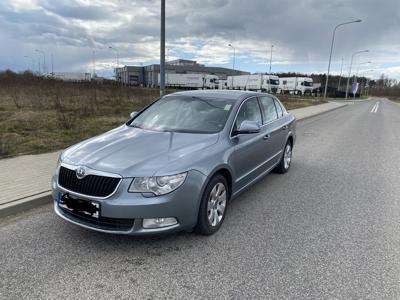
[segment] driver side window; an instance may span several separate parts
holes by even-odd
[[[239,129],[243,121],[252,121],[257,122],[261,127],[262,123],[262,118],[260,108],[256,97],[250,99],[245,101],[241,107],[237,115],[235,123],[234,128],[235,131]]]

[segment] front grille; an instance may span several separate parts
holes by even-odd
[[[97,218],[93,217],[80,212],[71,211],[63,208],[62,207],[58,207],[62,214],[66,217],[71,220],[88,226],[93,227],[104,230],[119,231],[128,231],[132,229],[134,223],[134,219],[122,219],[101,217]]]
[[[61,167],[59,173],[58,181],[60,186],[70,191],[85,195],[99,197],[106,197],[110,195],[114,192],[118,185],[121,179],[119,178],[109,177],[94,175],[88,175],[81,179],[77,179],[75,171],[62,166]]]

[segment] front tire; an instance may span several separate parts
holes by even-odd
[[[277,166],[276,165],[275,171],[280,174],[283,174],[288,172],[289,171],[292,159],[292,144],[290,140],[288,140],[284,148],[283,153],[281,160]]]
[[[198,220],[197,224],[195,228],[195,232],[204,235],[209,235],[213,234],[218,231],[222,224],[224,220],[226,213],[227,206],[229,198],[229,194],[228,185],[226,180],[224,176],[218,174],[211,179],[206,188],[203,195],[199,210]]]

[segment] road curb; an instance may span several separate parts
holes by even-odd
[[[4,204],[0,206],[0,218],[2,218],[16,214],[20,212],[32,209],[42,205],[49,204],[51,203],[52,199],[51,192],[45,192],[38,195],[31,196],[26,198],[11,202]]]
[[[335,111],[335,110],[349,106],[351,104],[347,104],[340,106],[336,107],[323,111],[316,113],[312,115],[301,118],[296,118],[297,121],[303,121],[311,118],[317,116],[330,112]]]

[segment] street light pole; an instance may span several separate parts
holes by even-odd
[[[337,91],[338,90],[339,92],[340,88],[341,80],[343,67],[344,59],[342,56],[341,62],[341,66],[338,85]]]
[[[169,60],[169,52],[170,48],[166,48],[166,71],[165,69],[166,73],[166,86],[167,88],[169,84],[168,79],[168,69],[167,65]]]
[[[360,65],[365,64],[369,64],[372,62],[370,61],[366,62],[362,62],[358,64],[355,76],[354,77],[353,83],[356,83],[357,81],[358,74],[360,66]],[[353,95],[353,99],[355,99],[355,92]],[[361,86],[360,88],[360,93],[361,91]]]
[[[164,96],[165,94],[165,0],[161,0],[161,16],[160,37],[160,96]]]
[[[118,72],[118,70],[117,70],[119,67],[119,52],[117,48],[110,46],[109,45],[109,49],[111,49],[115,51],[116,53],[117,62],[115,70],[115,80],[118,81],[119,77],[117,76]]]
[[[357,79],[357,78],[359,71],[361,65],[366,64],[370,64],[373,62],[369,61],[365,61],[367,62],[362,62],[358,64],[355,76],[356,81]]]
[[[36,52],[40,52],[43,56],[43,72],[45,75],[46,71],[46,57],[45,52],[41,50],[35,49]]]
[[[234,72],[235,68],[235,47],[231,44],[229,44],[227,45],[233,49],[233,64],[232,69]],[[234,74],[232,74],[231,87],[233,90],[233,78]]]
[[[366,96],[369,96],[369,85],[370,79],[371,78],[367,77],[366,85],[364,87],[364,92],[366,92]],[[365,73],[369,72],[373,72],[374,70],[375,69],[371,69],[365,72]]]
[[[96,76],[96,65],[95,54],[95,50],[92,50],[92,65],[93,63],[92,68],[92,78],[93,80]]]
[[[117,69],[119,66],[119,52],[117,48],[110,46],[109,45],[109,49],[111,49],[115,51],[116,53],[117,65]]]
[[[32,65],[32,75],[34,72],[34,58],[33,58],[30,56],[23,56],[26,58],[31,59]]]
[[[271,74],[272,66],[272,57],[273,49],[274,45],[271,45],[270,58],[269,70],[269,74]]]
[[[348,99],[348,92],[349,82],[351,74],[352,67],[354,56],[361,53],[369,52],[369,50],[360,50],[362,51],[357,51],[352,54],[351,59],[349,70],[348,78],[347,79],[346,90],[345,99]]]
[[[51,53],[51,75],[54,76],[54,64],[53,57],[53,53]]]
[[[269,68],[269,75],[271,75],[272,63],[272,57],[273,49],[274,45],[271,45],[270,55]],[[268,83],[268,92],[271,92],[271,85],[270,78],[269,76]]]
[[[38,63],[38,74],[40,77],[41,73],[41,61],[40,54],[38,53],[35,54],[38,56],[36,56]]]
[[[329,59],[328,68],[325,85],[324,94],[324,99],[326,99],[327,91],[329,76],[331,61],[333,49],[335,36],[337,28],[341,26],[353,23],[362,22],[362,20],[360,19],[358,20],[357,20],[341,23],[335,26],[334,30],[333,31],[331,44],[330,53]]]

